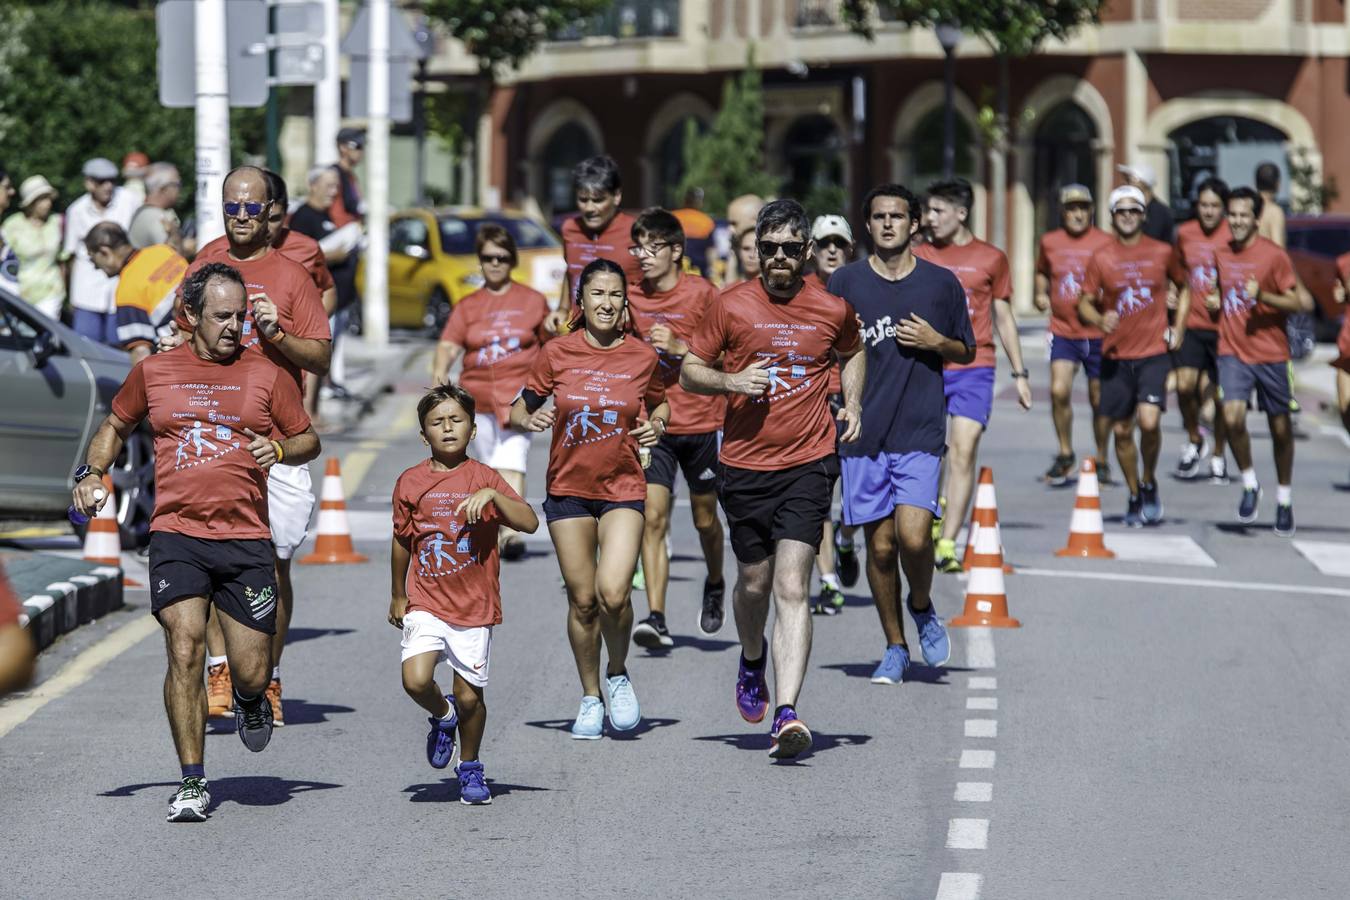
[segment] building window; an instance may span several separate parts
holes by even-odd
[[[601,149],[596,146],[587,130],[575,122],[569,122],[559,128],[548,140],[539,162],[543,172],[543,183],[550,212],[554,214],[570,211],[576,208],[572,182],[572,173],[575,166],[583,160],[600,153]]]
[[[617,0],[605,11],[554,33],[550,38],[555,41],[576,41],[591,37],[605,37],[623,39],[678,37],[680,28],[681,0]]]
[[[910,137],[913,178],[912,189],[921,192],[931,183],[941,180],[943,171],[944,112],[943,106],[938,106],[925,113],[913,130]],[[971,124],[958,113],[955,117],[955,175],[974,181],[976,176],[978,145]]]
[[[696,116],[689,116],[682,119],[668,129],[658,142],[656,150],[656,201],[668,209],[675,209],[682,205],[683,199],[678,192],[679,184],[685,173],[684,146],[688,124],[692,122],[699,134],[707,130],[707,125]]]
[[[1287,204],[1289,182],[1286,146],[1289,139],[1285,132],[1264,122],[1239,116],[1219,116],[1197,120],[1172,131],[1168,136],[1169,178],[1169,194],[1172,207],[1178,218],[1190,217],[1192,210],[1194,191],[1207,178],[1217,176],[1233,187],[1253,184],[1255,168],[1263,162],[1272,162],[1280,167],[1282,176],[1279,200]]]
[[[1036,205],[1035,233],[1040,234],[1058,227],[1060,217],[1058,198],[1060,189],[1067,184],[1082,184],[1095,191],[1097,177],[1094,144],[1098,136],[1095,124],[1084,109],[1072,101],[1065,101],[1049,111],[1036,128],[1034,139],[1033,199]],[[1106,198],[1096,198],[1100,204]]]
[[[835,121],[823,115],[808,115],[797,119],[788,127],[783,141],[782,154],[787,176],[783,189],[784,196],[800,200],[811,215],[843,212],[848,202],[847,186],[844,182],[844,139]]]

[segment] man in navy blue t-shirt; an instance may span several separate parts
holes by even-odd
[[[863,211],[872,254],[833,273],[828,290],[850,302],[861,319],[868,375],[863,394],[861,439],[855,443],[840,445],[844,524],[864,527],[868,548],[867,576],[888,646],[871,680],[875,683],[901,683],[910,660],[900,608],[900,567],[910,583],[909,609],[918,630],[924,661],[931,666],[943,665],[951,655],[946,630],[930,599],[934,559],[931,524],[938,511],[940,461],[945,451],[947,413],[943,377],[943,360],[966,364],[974,358],[976,342],[960,281],[947,269],[915,257],[910,250],[921,209],[917,196],[898,183],[875,187],[864,200]]]

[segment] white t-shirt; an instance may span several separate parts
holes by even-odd
[[[70,299],[72,307],[100,313],[112,313],[115,309],[114,291],[115,279],[110,279],[93,265],[83,241],[93,225],[106,221],[114,222],[129,230],[132,217],[140,205],[132,194],[119,187],[115,191],[108,207],[100,210],[95,207],[92,197],[86,192],[67,208],[65,220],[65,234],[62,251],[63,257],[72,257],[70,285]]]

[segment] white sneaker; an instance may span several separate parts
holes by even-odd
[[[167,822],[202,822],[206,820],[210,797],[206,780],[198,777],[184,778],[179,788],[171,799]]]

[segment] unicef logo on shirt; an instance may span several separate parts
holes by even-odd
[[[607,410],[603,413],[602,420],[603,424],[610,425],[616,424],[618,420],[618,414],[616,410]]]

